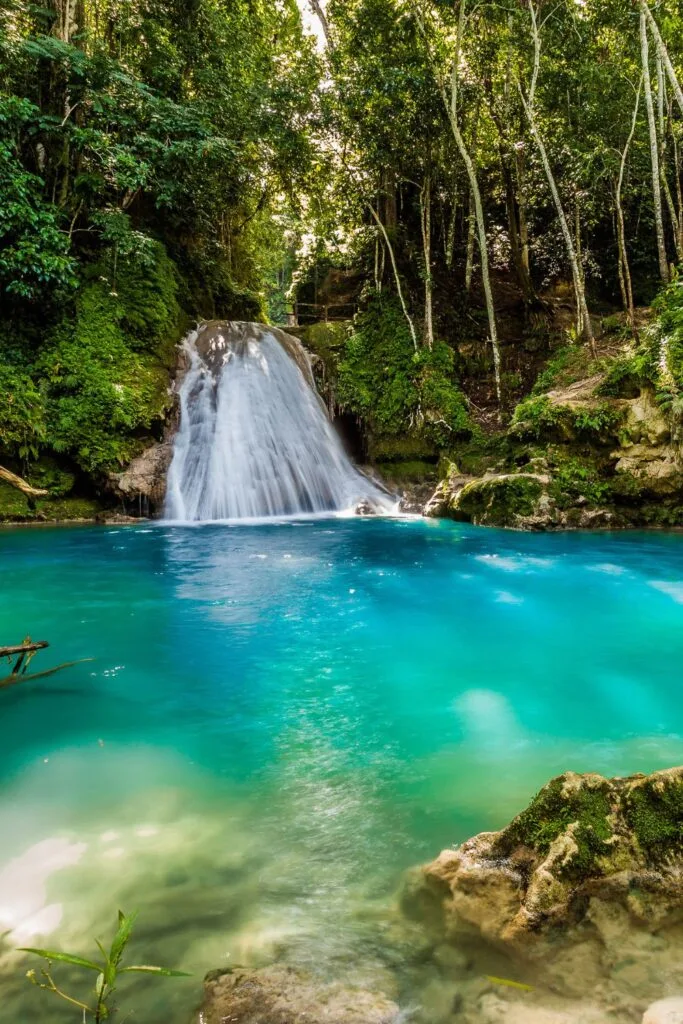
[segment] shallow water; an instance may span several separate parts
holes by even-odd
[[[122,991],[122,1003],[148,1024],[184,1024],[200,995],[203,972],[230,963],[266,964],[280,957],[336,976],[351,968],[356,980],[375,984],[397,955],[381,952],[397,922],[390,912],[403,869],[478,831],[503,825],[547,778],[568,768],[618,774],[651,770],[683,761],[683,704],[679,698],[683,642],[683,534],[518,534],[438,521],[348,519],[231,527],[223,525],[13,529],[0,531],[0,642],[13,643],[28,633],[51,643],[32,668],[88,657],[94,660],[0,694],[0,928],[9,946],[59,943],[87,955],[92,936],[110,933],[118,906],[140,910],[135,955],[194,972],[190,981],[162,981]],[[1,1024],[44,1020],[47,996],[25,982],[26,960],[6,951],[1,959]],[[74,1019],[54,1000],[49,1020]]]

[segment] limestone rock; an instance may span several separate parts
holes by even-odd
[[[229,1020],[232,1024],[393,1024],[399,1020],[399,1007],[382,994],[348,987],[338,983],[323,983],[302,972],[281,965],[258,969],[237,969],[225,972],[220,971],[209,974],[205,982],[205,999],[194,1024],[223,1024]]]
[[[615,470],[617,474],[628,474],[639,482],[643,490],[655,496],[669,496],[683,491],[683,466],[678,457],[678,453],[670,446],[656,446],[645,444],[635,444],[618,450],[612,454],[617,459]]]
[[[645,1012],[643,1016],[642,1024],[683,1024],[683,997],[674,997],[657,1001],[650,1006]]]
[[[163,505],[166,486],[166,477],[171,460],[173,447],[171,439],[156,444],[148,448],[139,456],[133,460],[123,472],[110,475],[108,483],[111,491],[118,497],[129,503],[137,502],[140,498],[144,499],[157,509]]]
[[[402,906],[409,915],[421,918],[440,938],[457,944],[477,936],[526,964],[543,964],[543,978],[578,996],[612,970],[615,978],[631,958],[638,966],[638,977],[619,976],[620,985],[655,996],[665,968],[666,929],[683,930],[683,767],[645,775],[613,779],[569,772],[547,783],[525,811],[500,832],[480,834],[455,849],[448,849],[409,880]]]
[[[511,473],[488,474],[477,479],[454,474],[440,484],[425,508],[425,516],[447,516],[451,518],[472,522],[476,525],[523,526],[525,518],[536,515],[549,478],[543,474],[519,472]]]

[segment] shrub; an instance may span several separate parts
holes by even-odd
[[[394,437],[410,429],[425,429],[438,445],[445,445],[453,436],[470,434],[471,428],[464,399],[453,377],[453,352],[447,344],[438,341],[431,350],[425,348],[416,352],[401,309],[394,298],[372,295],[367,308],[355,318],[352,334],[347,338],[339,370],[337,393],[340,404],[364,418],[376,433]]]

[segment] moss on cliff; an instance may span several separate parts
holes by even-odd
[[[521,846],[542,859],[547,857],[553,844],[562,836],[568,837],[561,860],[554,868],[559,878],[576,881],[591,876],[605,876],[624,867],[657,867],[680,858],[683,854],[683,768],[623,779],[607,779],[597,775],[576,775],[571,772],[550,781],[533,799],[527,808],[495,837],[494,855],[509,858]]]
[[[169,380],[183,323],[177,297],[176,269],[160,245],[155,246],[153,262],[144,268],[129,267],[120,274],[115,291],[107,280],[98,275],[83,286],[77,298],[73,314],[61,322],[47,342],[36,365],[36,372],[42,380],[46,396],[46,441],[55,452],[67,455],[86,473],[100,473],[124,465],[152,439],[155,424],[160,427],[170,407]]]
[[[498,846],[501,856],[509,856],[517,846],[528,847],[543,858],[548,854],[554,841],[570,829],[575,848],[560,871],[561,878],[583,877],[597,870],[598,861],[609,853],[609,841],[613,833],[609,818],[611,811],[609,782],[599,776],[584,776],[582,785],[568,784],[567,777],[563,776],[551,781],[538,793],[531,803],[499,836]]]

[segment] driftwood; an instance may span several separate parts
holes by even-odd
[[[63,669],[85,662],[92,661],[92,657],[64,663],[36,673],[27,673],[28,666],[36,652],[49,646],[48,641],[32,641],[28,635],[21,644],[0,647],[0,659],[5,658],[10,659],[14,656],[18,656],[9,675],[0,680],[0,690],[27,680],[33,680],[49,676]]]
[[[0,478],[30,497],[43,497],[49,494],[48,490],[33,487],[25,480],[4,467],[0,466]]]
[[[92,658],[85,658],[63,663],[41,672],[26,674],[26,672],[13,672],[0,680],[0,689],[4,689],[16,685],[21,682],[43,678],[54,674],[62,670],[85,662],[89,662],[95,660]]]
[[[11,676],[17,676],[24,675],[32,658],[37,651],[49,647],[48,641],[41,641],[33,642],[28,635],[21,644],[9,646],[0,647],[0,658],[10,658],[17,655],[17,659],[12,669]]]
[[[0,647],[0,658],[7,657],[24,652],[34,652],[40,649],[47,648],[50,644],[46,641],[33,642],[28,640],[21,644],[12,646]]]

